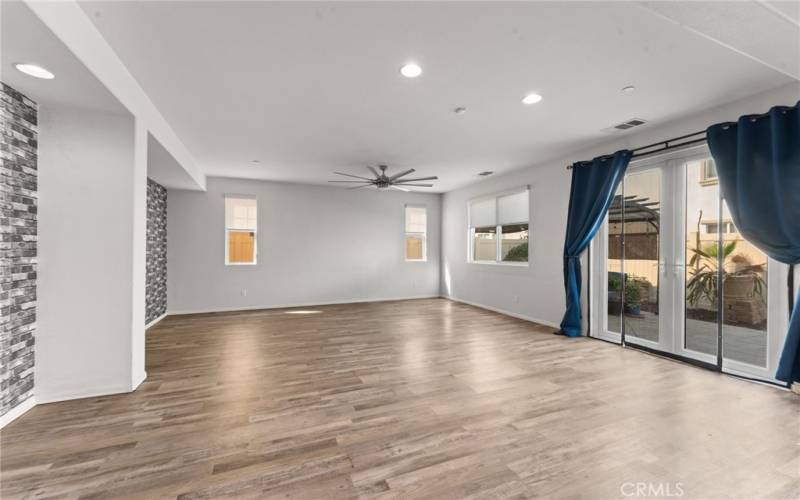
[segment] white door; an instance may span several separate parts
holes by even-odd
[[[773,379],[788,322],[788,303],[786,287],[787,266],[772,261],[739,234],[721,197],[715,169],[707,148],[703,147],[631,163],[603,226],[591,246],[591,335],[606,340],[647,349],[699,363],[731,373],[767,380]]]

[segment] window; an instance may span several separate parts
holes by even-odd
[[[700,168],[701,176],[700,180],[701,184],[716,184],[718,181],[716,167],[713,159],[708,159],[698,162],[701,164]]]
[[[529,191],[527,187],[521,190],[471,201],[469,205],[469,238],[470,244],[469,253],[471,262],[512,264],[528,262],[529,218]]]
[[[408,261],[425,261],[427,256],[426,253],[426,244],[427,222],[426,208],[422,206],[405,206],[405,259]]]
[[[257,202],[255,198],[225,197],[225,234],[226,242],[225,261],[226,265],[249,265],[256,264],[257,251],[256,247],[257,239]]]

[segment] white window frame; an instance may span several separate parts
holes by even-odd
[[[248,195],[227,194],[223,196],[224,224],[224,262],[226,266],[255,266],[258,262],[258,199],[254,196]],[[253,200],[256,204],[256,229],[228,227],[227,218],[227,199],[244,200]],[[231,232],[249,232],[253,233],[254,240],[253,257],[253,262],[230,262],[229,251],[229,236]]]
[[[671,350],[660,348],[657,344],[649,345],[643,340],[634,338],[631,342],[711,364],[717,364],[716,356],[685,348],[685,275],[682,269],[686,262],[685,247],[685,191],[676,201],[681,208],[674,215],[662,213],[664,227],[673,227],[672,247],[673,259],[667,259],[660,265],[659,278],[666,285],[668,279],[680,280],[673,294],[665,294],[661,320],[666,322],[660,329],[660,333],[671,331]],[[789,314],[786,285],[789,267],[767,257],[767,336],[766,367],[751,365],[724,356],[724,346],[721,372],[776,383],[774,378],[788,326]],[[621,340],[620,333],[608,331],[606,308],[608,299],[607,266],[608,232],[607,217],[590,246],[589,308],[591,312],[591,330],[588,335],[619,344]],[[659,164],[666,165],[664,172],[675,182],[686,182],[685,169],[688,162],[709,157],[710,153],[706,144],[667,154],[650,157],[630,164],[628,168],[628,173]],[[679,197],[664,181],[661,186],[662,201],[668,196]],[[672,308],[672,314],[666,314],[667,308]],[[626,336],[626,343],[630,343],[631,338]]]
[[[530,257],[531,226],[530,221],[531,194],[529,185],[524,186],[470,199],[467,203],[467,225],[468,229],[467,242],[467,261],[470,264],[485,265],[494,265],[516,267],[529,267]],[[499,211],[499,199],[503,197],[523,192],[528,191],[528,221],[508,222],[502,225],[496,219],[495,230],[495,243],[496,247],[495,254],[495,260],[476,260],[474,257],[474,240],[476,227],[471,225],[471,215],[470,213],[473,203],[484,200],[494,199],[495,205],[495,219]],[[502,261],[502,227],[505,225],[514,225],[517,224],[528,224],[528,257],[525,262],[511,261]],[[490,226],[479,226],[482,227],[492,227]]]
[[[427,206],[423,204],[405,204],[403,212],[403,227],[404,231],[403,246],[403,250],[405,262],[427,262],[427,224],[428,220],[427,213]],[[407,223],[407,208],[421,208],[425,210],[425,232],[410,232],[406,231]],[[422,259],[408,259],[407,252],[406,241],[409,236],[421,236],[422,240]]]

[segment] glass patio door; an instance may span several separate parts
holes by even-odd
[[[673,197],[664,195],[674,190],[673,181],[667,162],[631,166],[615,195],[606,220],[592,246],[593,286],[592,310],[596,312],[593,322],[596,327],[593,335],[617,343],[625,342],[656,350],[669,350],[674,343],[672,318],[669,314],[672,306],[670,291],[674,287],[668,264],[674,257],[669,242],[674,240],[672,217]]]
[[[788,304],[786,286],[787,266],[772,261],[739,234],[721,195],[714,164],[706,148],[702,147],[668,156],[632,163],[614,198],[606,220],[591,246],[590,320],[592,336],[669,355],[735,374],[767,380],[773,379],[788,322]]]

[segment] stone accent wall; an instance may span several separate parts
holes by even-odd
[[[146,269],[146,325],[166,313],[167,303],[167,189],[148,178],[147,195],[147,246]]]
[[[36,326],[37,191],[37,104],[0,81],[0,373],[0,417],[32,396],[34,387],[34,337]]]

